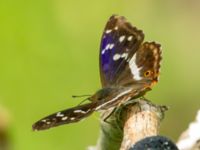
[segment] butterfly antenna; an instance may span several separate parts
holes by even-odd
[[[86,101],[89,100],[90,97],[87,97],[87,98],[81,101],[78,105],[79,106]]]
[[[79,103],[78,106],[85,102],[86,100],[90,100],[89,99],[92,95],[87,94],[85,95],[72,95],[72,98],[77,98],[84,97],[88,97],[86,98]]]
[[[72,95],[72,98],[76,98],[85,97],[90,97],[92,95]]]

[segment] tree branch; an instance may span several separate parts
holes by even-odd
[[[101,132],[97,145],[95,149],[98,150],[128,150],[132,146],[138,141],[146,137],[152,136],[154,135],[158,135],[158,131],[159,129],[160,123],[164,116],[164,112],[167,110],[167,106],[160,106],[152,104],[151,102],[143,98],[138,99],[130,101],[116,109],[114,111],[109,118],[105,120],[112,111],[113,110],[106,110],[101,112]]]

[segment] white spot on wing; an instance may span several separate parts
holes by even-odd
[[[123,36],[120,36],[119,41],[119,42],[123,42],[125,38],[124,34]]]
[[[108,44],[107,44],[105,48],[102,50],[102,54],[104,54],[106,50],[111,50],[114,46],[114,44],[112,43]]]
[[[123,53],[121,56],[121,58],[123,58],[127,59],[128,55],[128,53]]]
[[[122,53],[124,54],[119,55],[121,54],[116,54],[113,56],[113,60],[116,61],[120,59],[120,58],[124,58],[127,59],[128,55],[128,53]]]
[[[107,44],[105,48],[105,50],[108,50],[110,46],[110,44]]]
[[[111,30],[106,30],[105,33],[107,33],[107,34],[113,31]]]
[[[113,60],[116,61],[121,58],[121,55],[120,54],[116,54],[113,56]]]
[[[109,50],[110,48],[111,50],[114,46],[114,44],[110,44]]]
[[[113,29],[118,30],[118,26],[117,26]]]
[[[91,111],[91,109],[89,109],[88,108],[87,113]]]
[[[129,36],[127,40],[130,41],[132,40],[133,36]]]
[[[65,115],[60,113],[62,112],[59,112],[55,115],[58,117],[63,117]]]
[[[140,74],[141,66],[139,69],[136,63],[136,54],[134,54],[134,56],[130,59],[129,64],[130,70],[131,68],[131,73],[133,74],[133,78],[136,80],[140,80],[141,78]]]
[[[62,119],[63,121],[68,119],[67,115],[66,117],[63,117]]]
[[[48,121],[49,122],[45,122],[48,124],[52,123]]]
[[[75,118],[73,117],[71,117],[70,120],[75,120]]]
[[[74,113],[79,113],[86,114],[86,112],[82,110],[74,110]]]

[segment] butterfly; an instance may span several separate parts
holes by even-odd
[[[66,124],[77,122],[91,115],[94,111],[105,110],[118,107],[123,104],[130,100],[135,99],[143,95],[152,88],[153,85],[158,82],[159,75],[161,56],[161,45],[155,42],[143,42],[144,38],[144,34],[142,30],[140,30],[133,26],[127,21],[125,17],[116,15],[112,15],[109,19],[106,25],[101,39],[99,59],[100,74],[102,89],[99,90],[91,96],[87,98],[90,102],[83,104],[57,112],[45,117],[33,124],[33,130],[44,130],[61,125]]]

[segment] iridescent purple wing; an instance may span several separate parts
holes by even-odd
[[[100,72],[102,85],[103,87],[107,87],[115,85],[119,86],[124,83],[120,81],[119,80],[123,72],[124,72],[127,65],[128,65],[128,61],[126,60],[130,60],[134,54],[138,49],[143,41],[144,37],[144,35],[142,31],[137,29],[137,28],[132,26],[124,17],[114,15],[110,17],[109,21],[108,21],[104,30],[101,42],[100,51]],[[131,80],[133,79],[130,72],[130,68],[129,70],[127,70],[126,80]]]

